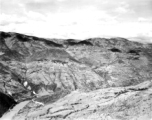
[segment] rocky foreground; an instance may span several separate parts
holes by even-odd
[[[12,116],[12,120],[60,120],[64,119],[69,120],[152,120],[152,44],[143,44],[126,40],[128,39],[118,38],[113,38],[109,39],[97,38],[82,40],[81,41],[72,39],[65,40],[59,39],[45,39],[32,36],[29,36],[17,33],[12,33],[0,32],[0,108],[0,117],[9,109],[9,111],[13,111],[12,106],[25,102],[27,103],[20,108],[16,114]],[[6,102],[11,100],[11,102]]]

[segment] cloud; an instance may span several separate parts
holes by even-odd
[[[118,13],[127,13],[128,11],[126,8],[122,7],[118,7],[118,9],[117,7],[115,11]]]
[[[152,23],[152,17],[148,18],[139,17],[138,20],[138,22],[143,22],[148,23]]]
[[[6,21],[7,22],[4,21],[2,22],[0,22],[0,26],[8,26],[9,24],[13,24],[11,23]],[[16,21],[12,23],[15,24],[24,24],[26,22],[20,22]]]
[[[92,6],[96,6],[99,2],[99,0],[93,0],[95,1],[89,0],[43,0],[45,1],[41,0],[31,0],[33,1],[28,0],[28,2],[26,2],[25,6],[26,10],[34,11],[36,12],[40,12],[44,14],[46,13],[50,13],[65,12],[81,9],[83,9],[85,7]],[[101,4],[101,1],[100,2]]]
[[[151,0],[145,0],[143,3],[143,0],[116,0],[118,1],[108,0],[104,1],[98,0],[21,0],[0,0],[2,8],[0,8],[1,12],[0,26],[0,30],[7,31],[11,31],[23,33],[30,34],[42,37],[59,38],[75,38],[82,39],[92,37],[110,37],[108,36],[117,37],[142,37],[146,38],[147,35],[149,39],[152,35],[152,21],[150,8],[151,4]]]
[[[124,2],[120,2],[119,6],[115,8],[115,12],[121,14],[125,14],[134,12],[130,9],[130,8],[129,4]]]
[[[152,13],[152,0],[139,0],[141,1],[137,0],[129,0],[128,4],[129,2],[130,4],[129,3],[130,9],[132,9],[134,11],[136,12],[132,15],[135,17],[147,17],[145,18],[151,17]]]
[[[6,26],[13,23],[14,24],[20,24],[25,23],[27,19],[24,17],[20,17],[20,18],[16,15],[9,15],[1,13],[3,14],[1,14],[0,25],[5,26]]]
[[[20,6],[20,2],[17,1],[19,0],[10,0],[12,1],[8,0],[0,0],[0,9],[1,15],[3,13],[9,15],[14,15],[15,14],[20,16],[24,16],[24,10],[22,6]]]
[[[43,1],[36,2],[34,1],[29,2],[25,4],[25,9],[28,11],[38,12],[46,14],[44,13],[47,12],[47,13],[50,12],[54,12],[58,11],[59,6],[58,6],[57,2],[53,0],[48,1],[44,0],[46,1],[41,2]]]

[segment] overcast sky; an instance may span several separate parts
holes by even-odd
[[[121,37],[130,38],[135,37],[147,40],[151,40],[152,34],[152,0],[0,0],[0,31],[7,31],[23,33],[42,37],[51,38],[71,38],[82,39],[92,37]]]

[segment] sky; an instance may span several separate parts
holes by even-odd
[[[152,42],[152,0],[0,0],[0,31],[17,32],[40,37],[51,38],[61,38],[65,39],[69,38],[78,39],[84,39],[94,37],[120,37],[129,38],[133,40],[137,40],[141,41]]]

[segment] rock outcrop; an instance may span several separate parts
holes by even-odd
[[[13,108],[13,105],[14,107],[17,103],[18,102],[14,101],[13,97],[12,99],[11,96],[9,96],[1,92],[0,93],[0,117],[2,117],[2,114],[8,110],[9,109]]]
[[[52,40],[25,35],[17,33],[12,33],[0,32],[0,92],[10,96],[18,103],[28,100],[31,101],[14,116],[14,120],[21,119],[25,120],[38,119],[56,119],[54,120],[63,119],[71,120],[96,119],[122,119],[126,120],[135,119],[148,119],[152,118],[152,97],[151,95],[152,89],[151,85],[152,81],[152,44],[145,44],[129,41],[123,38],[113,38],[109,39],[97,38],[88,39],[79,41],[72,39],[65,40],[53,39]]]

